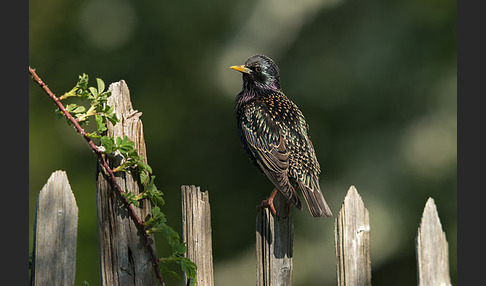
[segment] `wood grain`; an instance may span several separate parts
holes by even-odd
[[[182,215],[183,241],[187,246],[186,256],[197,265],[197,286],[214,286],[213,262],[212,249],[212,240],[211,217],[208,191],[201,192],[199,187],[193,185],[189,186],[181,186],[182,200]],[[185,285],[189,285],[188,277],[184,276]]]
[[[37,200],[35,221],[34,226],[34,239],[32,279],[31,285],[74,285],[75,281],[76,263],[76,253],[78,214],[78,208],[65,171],[55,171],[51,175],[48,181],[40,192]]]
[[[278,192],[274,200],[274,205],[278,216],[273,215],[267,207],[258,213],[256,221],[256,246],[257,268],[257,286],[288,286],[292,285],[293,266],[293,222],[290,213],[286,215],[286,198]]]
[[[337,264],[337,281],[339,286],[352,286],[371,285],[370,241],[370,235],[369,214],[362,200],[355,187],[351,186],[348,191],[341,209],[335,221],[335,241]]]
[[[449,262],[448,243],[439,218],[436,206],[433,199],[429,198],[424,209],[423,214],[416,239],[417,271],[418,286],[436,285],[441,286],[451,285],[449,270]]]
[[[105,179],[103,171],[98,164],[97,177],[97,195],[98,229],[100,252],[100,267],[101,285],[139,286],[146,285],[159,285],[154,269],[150,253],[146,247],[145,242],[118,193],[112,189],[110,183]],[[109,88],[113,94],[108,98],[107,104],[113,107],[116,115],[120,121],[114,126],[108,122],[107,136],[122,137],[126,136],[135,143],[134,147],[147,164],[146,151],[143,133],[143,127],[140,119],[141,113],[133,109],[128,88],[124,80],[111,84]],[[140,192],[139,184],[132,175],[120,172],[116,174],[118,185],[127,192],[131,192],[136,195]],[[151,205],[146,201],[141,203],[141,208],[135,208],[137,216],[143,220],[151,213]],[[109,158],[110,167],[114,168],[120,164],[121,158],[116,156]],[[153,246],[153,236],[151,238]]]

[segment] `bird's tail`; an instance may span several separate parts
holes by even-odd
[[[302,191],[305,200],[309,209],[309,210],[313,217],[320,217],[323,215],[330,217],[332,216],[332,212],[327,204],[321,191],[318,182],[315,180],[311,180],[311,185],[308,187],[303,184],[299,182],[299,187]]]

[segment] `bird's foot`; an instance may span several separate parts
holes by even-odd
[[[273,204],[273,197],[270,197],[269,199],[263,200],[261,204],[257,206],[257,209],[269,208],[274,215],[276,216],[277,214],[275,208]]]
[[[279,189],[275,188],[270,195],[266,200],[263,200],[261,204],[256,207],[259,209],[266,208],[270,208],[270,209],[275,216],[277,216],[277,214],[275,208],[273,204],[274,197],[275,197]]]

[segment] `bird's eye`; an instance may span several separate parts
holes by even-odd
[[[255,69],[255,71],[260,73],[262,70],[263,69],[259,66],[256,66]]]

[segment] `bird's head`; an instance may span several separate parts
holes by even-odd
[[[276,91],[280,90],[279,75],[278,69],[276,65],[273,60],[266,56],[262,55],[254,55],[247,60],[244,65],[240,65],[232,66],[230,68],[238,71],[243,74],[243,89],[256,89],[263,92],[268,91]]]

